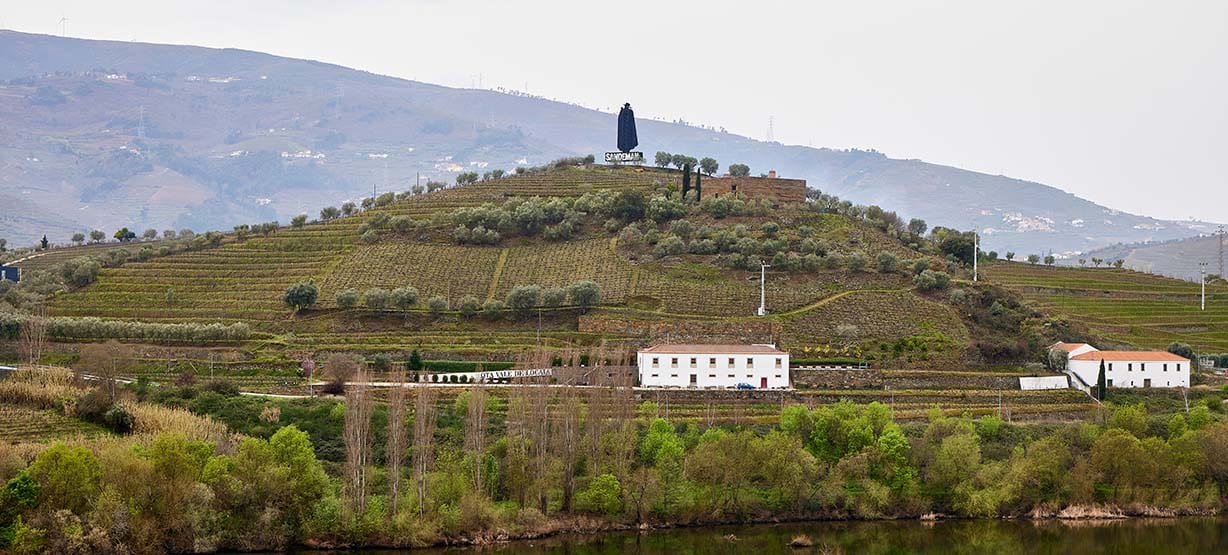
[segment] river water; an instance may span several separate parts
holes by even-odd
[[[398,553],[441,555],[536,555],[553,554],[584,555],[665,554],[673,555],[830,554],[990,554],[997,555],[1028,554],[1228,554],[1228,518],[1133,519],[1112,521],[1039,521],[991,520],[828,522],[735,526],[663,530],[640,533],[622,532],[593,535],[567,535],[541,540],[512,542],[493,546],[402,551],[365,551],[366,555],[387,555]],[[809,536],[813,546],[795,549],[787,544],[797,535]]]

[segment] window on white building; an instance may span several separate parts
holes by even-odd
[[[653,368],[658,368],[659,366],[659,360],[656,356],[651,359],[651,364]]]
[[[716,368],[717,362],[717,358],[713,357],[709,359],[709,368]]]
[[[659,377],[659,374],[653,373],[655,374],[651,374],[652,379],[653,378],[655,378]]]
[[[676,378],[679,376],[676,374],[671,374],[670,377],[672,378]]]
[[[753,368],[754,366],[754,360],[751,356],[746,359],[746,367],[749,368]]]
[[[1140,371],[1145,371],[1145,363],[1140,363]]]
[[[779,358],[775,358],[775,368],[778,369],[782,368],[782,358],[777,357]]]
[[[1127,372],[1132,371],[1132,363],[1128,363]]]
[[[1110,363],[1108,365],[1108,370],[1111,371],[1113,370],[1113,365],[1114,364]]]
[[[716,374],[709,374],[709,378],[716,378]]]
[[[1166,372],[1168,371],[1168,367],[1167,363],[1164,363],[1163,366],[1163,371]]]
[[[671,368],[677,368],[678,366],[678,358],[674,357],[672,358],[671,359]]]
[[[735,374],[728,374],[728,378],[735,378]]]
[[[728,358],[727,364],[727,368],[734,368],[735,366],[735,359],[731,357],[732,358]]]
[[[690,368],[696,368],[697,366],[697,358],[691,356],[690,361]]]

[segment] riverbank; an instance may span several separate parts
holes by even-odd
[[[468,547],[435,547],[411,550],[414,555],[565,555],[644,555],[692,553],[739,555],[818,553],[826,555],[908,553],[916,554],[991,553],[998,555],[1022,555],[1038,553],[1113,553],[1119,555],[1211,554],[1228,552],[1228,519],[1216,516],[1162,519],[1140,518],[1079,521],[999,519],[961,519],[927,522],[916,520],[834,521],[710,526],[706,527],[616,531],[593,534],[567,534],[538,539]],[[365,549],[346,553],[366,555],[385,555],[407,552],[399,549]]]
[[[1038,526],[1057,523],[1080,527],[1111,524],[1116,521],[1146,521],[1217,518],[1221,516],[1219,511],[1163,508],[1136,504],[1123,507],[1112,505],[1073,505],[1060,508],[1036,508],[1031,513],[995,518],[973,518],[932,513],[876,518],[864,518],[838,513],[800,517],[794,516],[757,518],[748,520],[729,519],[676,523],[657,521],[638,523],[611,522],[599,518],[584,516],[551,519],[544,525],[530,530],[494,529],[482,533],[452,538],[443,538],[426,545],[412,546],[396,543],[363,545],[311,542],[300,547],[313,550],[332,550],[411,549],[417,552],[440,548],[469,547],[473,548],[516,544],[526,544],[545,539],[559,539],[566,543],[568,538],[584,539],[607,534],[629,533],[644,534],[679,531],[721,531],[729,528],[774,526],[801,527],[811,525],[909,523],[932,525],[939,522],[1002,522],[1031,523]],[[737,534],[721,534],[730,544],[738,541]]]

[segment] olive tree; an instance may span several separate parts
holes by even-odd
[[[536,285],[528,285],[526,286],[515,286],[508,294],[506,298],[506,305],[511,308],[514,313],[517,317],[527,317],[538,304],[541,292],[541,288]]]
[[[600,288],[598,284],[591,280],[583,280],[572,283],[568,286],[567,291],[572,303],[584,310],[586,310],[600,303]]]
[[[283,295],[283,302],[296,312],[310,307],[316,303],[319,292],[318,288],[311,280],[303,282],[300,282],[288,288]]]
[[[338,307],[344,309],[349,309],[355,307],[359,300],[360,296],[359,292],[351,288],[339,291],[336,293],[335,300]]]
[[[389,291],[381,288],[371,288],[366,291],[364,295],[364,301],[367,308],[374,310],[382,310],[387,307],[389,301],[390,295]]]
[[[662,151],[657,151],[654,158],[654,163],[657,167],[664,168],[668,167],[671,163],[672,157],[670,153]]]
[[[411,309],[418,304],[419,294],[416,288],[408,286],[392,290],[391,295],[392,304],[398,309],[403,311]]]
[[[477,314],[481,307],[480,301],[474,296],[470,295],[465,295],[460,301],[459,311],[461,315],[467,318],[470,318]]]

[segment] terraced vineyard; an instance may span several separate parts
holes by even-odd
[[[355,217],[338,219],[327,223],[307,226],[286,241],[305,237],[341,239],[348,243],[356,242],[358,228],[371,217],[380,213],[390,216],[404,215],[416,218],[428,218],[436,213],[453,211],[460,208],[478,206],[484,203],[500,204],[509,197],[556,196],[572,197],[604,189],[614,190],[637,189],[646,191],[679,180],[678,173],[664,170],[602,167],[596,168],[565,167],[520,175],[510,175],[500,179],[479,182],[469,185],[444,189],[427,194],[416,196],[362,213]]]
[[[0,405],[0,443],[46,442],[58,439],[69,439],[81,436],[90,437],[107,434],[105,430],[97,426],[64,416],[53,411],[32,409],[7,405]]]
[[[787,326],[782,342],[787,346],[801,347],[813,344],[815,338],[837,338],[839,326],[856,326],[855,335],[848,340],[863,344],[917,336],[938,337],[939,333],[956,345],[966,344],[969,340],[968,330],[949,306],[917,296],[906,290],[868,290],[849,292],[833,298],[793,318],[792,325]]]
[[[596,281],[601,287],[603,303],[621,304],[627,299],[632,283],[632,266],[617,252],[609,239],[595,238],[568,242],[513,247],[507,250],[506,262],[500,273],[499,280],[492,289],[495,298],[502,298],[516,285],[538,284],[544,287],[562,287],[577,280],[588,279]]]
[[[255,239],[245,243],[229,245],[213,250],[180,254],[103,270],[97,283],[74,293],[57,296],[51,304],[53,314],[67,316],[94,316],[110,319],[130,319],[146,321],[243,321],[255,323],[283,320],[288,316],[280,297],[287,286],[301,280],[317,277],[337,255],[337,251],[280,250],[275,243]]]
[[[1207,286],[1207,310],[1199,310],[1199,284],[1124,269],[1051,267],[1018,263],[997,263],[984,268],[986,277],[1018,292],[1046,314],[1066,315],[1071,320],[1086,323],[1093,331],[1109,340],[1139,347],[1163,349],[1173,340],[1188,343],[1199,351],[1228,352],[1228,286]]]
[[[48,269],[72,259],[84,256],[95,256],[102,257],[109,251],[124,248],[134,255],[142,248],[148,246],[156,249],[165,242],[162,241],[120,243],[114,242],[102,243],[70,247],[56,248],[40,253],[27,254],[19,258],[28,258],[14,265],[21,268],[23,272],[28,272]]]
[[[499,248],[423,243],[387,242],[379,244],[355,247],[337,261],[320,283],[322,306],[335,306],[335,292],[351,287],[361,292],[371,287],[391,288],[409,286],[417,287],[423,301],[433,295],[445,296],[454,307],[464,295],[474,295],[483,299],[493,278],[500,252]]]

